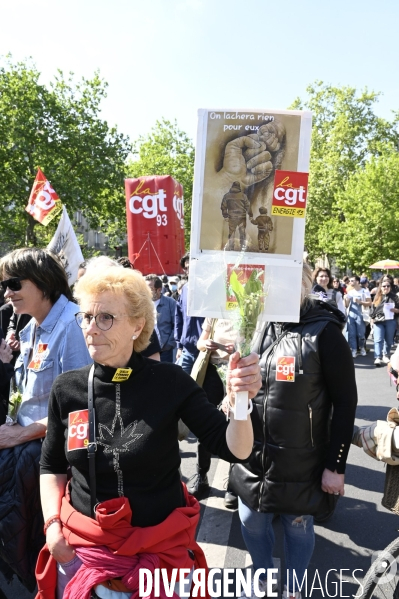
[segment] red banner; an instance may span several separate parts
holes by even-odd
[[[275,216],[295,217],[304,218],[306,209],[308,181],[308,173],[275,170],[274,188],[271,214]]]
[[[45,226],[47,226],[62,210],[62,204],[59,197],[52,187],[42,171],[39,168],[33,185],[28,204],[25,210],[36,220]]]
[[[180,259],[185,254],[184,239],[184,219],[183,208],[184,204],[183,189],[180,183],[167,175],[160,176],[145,176],[138,178],[125,180],[128,241],[129,259],[143,275],[153,273],[171,275],[181,272]]]

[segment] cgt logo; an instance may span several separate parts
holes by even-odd
[[[71,451],[79,449],[87,448],[88,442],[88,428],[89,424],[88,410],[82,410],[78,411],[72,412],[68,414],[68,431],[67,450]]]
[[[304,218],[305,214],[307,197],[308,177],[308,173],[285,171],[280,171],[276,170],[275,177],[274,188],[271,214],[281,216]]]
[[[165,201],[167,196],[163,189],[159,189],[158,193],[148,194],[143,197],[136,195],[131,196],[129,203],[129,209],[132,214],[143,214],[144,218],[149,219],[155,218],[159,216],[159,212],[166,212],[167,208]]]
[[[295,357],[286,356],[282,356],[277,358],[276,367],[276,380],[278,381],[291,382],[295,382]]]
[[[177,217],[180,222],[180,225],[183,230],[184,228],[184,198],[175,193],[174,197],[173,198],[173,208],[176,213]]]

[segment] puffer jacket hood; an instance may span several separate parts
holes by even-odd
[[[301,307],[299,324],[306,324],[321,321],[328,321],[333,322],[342,328],[344,327],[346,320],[344,314],[333,304],[320,300],[309,300]],[[282,326],[282,330],[286,330],[298,326],[298,323],[284,323]]]

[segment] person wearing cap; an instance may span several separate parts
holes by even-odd
[[[226,248],[228,250],[234,250],[235,232],[238,227],[240,244],[240,249],[244,249],[246,245],[246,220],[247,214],[251,219],[253,216],[248,198],[242,191],[239,181],[234,181],[228,193],[224,195],[221,205],[222,216],[229,226],[228,241]]]
[[[363,288],[367,288],[368,290],[368,285],[369,281],[367,277],[368,276],[361,276],[360,279],[360,284]]]

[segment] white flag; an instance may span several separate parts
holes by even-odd
[[[64,266],[68,278],[68,282],[70,286],[74,284],[77,278],[78,268],[79,266],[84,260],[80,247],[66,209],[63,205],[63,211],[55,234],[47,248],[60,258]]]

